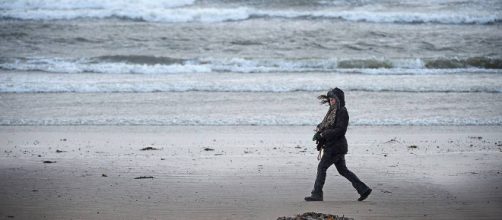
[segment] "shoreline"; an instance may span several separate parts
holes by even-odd
[[[188,126],[276,126],[280,125],[291,126],[316,125],[326,112],[326,106],[321,106],[316,98],[321,92],[266,93],[244,92],[227,92],[223,93],[205,92],[160,92],[158,93],[70,93],[47,94],[43,93],[11,94],[6,93],[0,94],[0,99],[3,103],[0,124],[10,126],[31,124],[33,126],[57,125],[56,126],[80,125],[151,126]],[[366,92],[347,92],[347,107],[351,118],[349,126],[422,126],[426,125],[441,126],[445,125],[460,126],[496,126],[501,124],[502,95],[483,93],[422,93]],[[194,108],[193,97],[198,97],[201,101]],[[459,105],[465,100],[470,100],[470,105]]]
[[[317,165],[315,145],[310,141],[312,133],[310,126],[0,126],[0,176],[4,180],[0,184],[0,217],[13,216],[17,219],[68,219],[72,218],[95,219],[271,219],[312,211],[361,219],[495,219],[502,215],[502,190],[498,185],[502,180],[501,126],[443,126],[439,127],[393,126],[350,126],[347,134],[349,153],[346,157],[348,167],[374,190],[366,202],[357,202],[357,194],[348,181],[339,175],[334,168],[329,168],[325,188],[325,201],[308,203],[303,201],[313,185]],[[146,147],[159,149],[141,151]],[[141,176],[154,178],[134,179]]]

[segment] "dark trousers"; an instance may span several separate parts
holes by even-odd
[[[312,194],[317,195],[322,195],[322,189],[324,185],[326,177],[326,172],[329,167],[334,164],[339,174],[349,180],[354,188],[355,188],[360,195],[364,193],[370,188],[365,184],[353,173],[346,167],[345,156],[344,154],[335,154],[331,152],[331,149],[327,148],[329,149],[324,150],[324,153],[319,163],[317,171],[317,175]]]

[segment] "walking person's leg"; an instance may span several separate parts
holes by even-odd
[[[361,201],[367,198],[367,196],[371,193],[371,189],[364,183],[352,172],[346,167],[345,156],[344,154],[340,154],[335,156],[335,160],[334,163],[340,175],[341,175],[350,181],[352,185],[357,191],[361,196],[358,200]]]
[[[318,165],[316,178],[313,191],[311,192],[311,196],[305,198],[306,201],[322,201],[323,199],[323,192],[322,190],[325,182],[327,169],[333,164],[334,164],[335,159],[331,153],[327,150],[326,149]]]

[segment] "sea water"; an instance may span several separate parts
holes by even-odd
[[[286,125],[316,125],[328,108],[317,104],[316,96],[336,86],[345,90],[352,125],[502,125],[502,2],[498,0],[464,1],[455,0],[399,1],[377,0],[342,0],[338,1],[286,0],[199,0],[137,1],[120,0],[102,1],[20,0],[0,2],[0,125]]]

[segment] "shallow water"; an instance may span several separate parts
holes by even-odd
[[[269,92],[160,92],[156,93],[18,93],[0,94],[2,113],[0,124],[5,125],[212,125],[299,125],[312,126],[318,124],[327,110],[327,106],[320,106],[316,99],[317,92],[283,92],[279,93]],[[355,92],[346,93],[347,105],[350,117],[350,125],[426,125],[500,125],[502,121],[501,113],[502,105],[502,96],[497,93],[447,93],[437,92],[423,93],[403,92],[398,95],[394,92]]]

